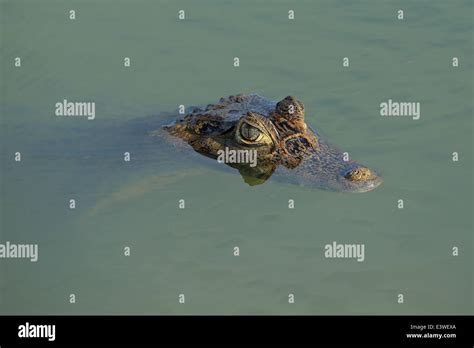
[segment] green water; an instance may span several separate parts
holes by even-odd
[[[1,176],[0,243],[38,243],[40,260],[0,259],[0,313],[10,314],[473,314],[473,165],[473,1],[239,1],[44,1],[40,2],[1,0]],[[365,194],[343,194],[294,186],[271,180],[262,185],[249,187],[233,169],[218,170],[211,160],[143,136],[146,130],[164,122],[179,105],[204,105],[235,93],[257,93],[274,100],[293,94],[305,103],[307,122],[356,160],[377,169],[384,178],[383,186]],[[421,102],[421,119],[380,117],[379,104],[388,100]],[[56,117],[54,104],[63,100],[96,102],[96,119]],[[333,242],[365,244],[365,260],[324,258],[324,246]],[[123,152],[131,151],[132,161],[123,162]],[[14,152],[22,152],[22,162],[14,162]],[[350,67],[342,67],[342,57],[349,57]],[[397,20],[397,10],[404,9],[404,20]],[[76,210],[69,209],[70,198],[76,199]],[[185,199],[186,209],[178,209],[178,200]],[[185,9],[185,21],[177,18],[180,9]],[[14,67],[14,57],[21,57],[21,67]],[[131,67],[124,67],[124,57],[131,57]],[[240,67],[233,67],[233,57],[240,57]],[[459,57],[459,67],[452,67],[452,57]],[[76,10],[76,20],[69,20],[70,9]],[[459,161],[452,162],[452,152],[459,152]],[[288,199],[295,200],[295,209],[288,209]],[[233,247],[240,247],[240,256],[233,256]],[[452,247],[459,247],[459,256],[452,256]],[[295,295],[295,304],[288,303],[288,294]],[[404,294],[404,303],[397,303],[397,294]],[[295,20],[287,19],[290,10],[295,10]],[[179,293],[185,295],[185,304],[178,303]],[[70,294],[76,295],[76,304],[69,303]],[[404,200],[404,209],[397,208],[399,198]],[[126,246],[131,248],[130,256],[123,255]]]

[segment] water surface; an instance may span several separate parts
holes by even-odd
[[[39,262],[0,259],[0,313],[19,314],[465,314],[473,312],[472,299],[472,216],[473,6],[471,1],[382,2],[378,1],[256,1],[226,2],[214,1],[45,1],[41,2],[1,0],[1,151],[0,242],[39,243]],[[275,100],[294,94],[305,103],[307,122],[356,160],[380,171],[385,184],[367,194],[341,194],[270,181],[258,186],[248,186],[234,169],[218,167],[211,160],[145,135],[148,129],[167,121],[179,105],[204,105],[235,93],[257,93]],[[380,117],[378,105],[388,99],[421,102],[421,120]],[[54,104],[63,100],[96,102],[96,120],[54,117]],[[324,246],[332,242],[365,244],[365,261],[324,258]],[[22,152],[22,163],[13,162],[13,153]],[[21,56],[22,68],[14,68],[13,58]],[[176,18],[181,8],[187,13],[184,22]],[[131,57],[131,68],[123,67],[123,57]],[[67,206],[72,197],[78,202],[75,211]],[[403,22],[396,18],[399,8],[406,12]],[[350,67],[342,67],[342,57],[350,57]],[[123,162],[125,151],[131,152],[132,162]],[[70,9],[77,11],[74,22],[67,17]],[[295,21],[288,20],[288,10],[295,10]],[[240,57],[240,68],[233,67],[233,57]],[[459,67],[452,68],[452,57],[459,57]],[[177,209],[180,198],[186,201],[186,209]],[[288,304],[288,293],[295,294],[295,304]],[[459,152],[460,161],[452,162],[452,152]],[[453,258],[452,247],[458,246],[461,254]],[[76,304],[69,304],[69,294],[76,294]],[[132,248],[130,257],[123,256],[125,246]],[[186,304],[177,303],[181,293],[186,295]],[[397,294],[404,294],[405,303],[397,303]],[[295,209],[288,209],[288,199],[295,200]],[[404,199],[404,209],[397,209],[397,200]],[[233,247],[240,247],[240,257],[233,256]]]

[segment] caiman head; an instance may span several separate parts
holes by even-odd
[[[302,185],[341,191],[365,192],[379,186],[382,181],[375,171],[346,158],[343,153],[327,143],[305,123],[303,103],[290,95],[277,103],[257,95],[237,95],[222,99],[216,104],[211,104],[204,108],[193,108],[190,113],[165,128],[171,135],[184,139],[196,151],[238,169],[248,184],[260,184],[274,174],[285,181]]]

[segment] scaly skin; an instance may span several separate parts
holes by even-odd
[[[196,151],[211,158],[217,158],[220,150],[227,148],[231,150],[257,150],[257,167],[252,167],[247,163],[229,163],[228,165],[238,169],[248,183],[262,183],[272,175],[284,181],[302,185],[338,191],[361,192],[371,191],[383,182],[376,172],[353,161],[344,161],[342,153],[326,142],[304,122],[304,104],[290,95],[277,103],[255,94],[250,95],[238,95],[221,98],[218,103],[208,105],[204,108],[194,108],[188,114],[171,125],[163,127],[173,136],[182,139]]]

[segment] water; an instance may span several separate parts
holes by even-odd
[[[1,0],[2,123],[1,220],[0,242],[39,244],[39,261],[0,259],[0,314],[473,314],[472,168],[473,62],[472,1],[379,2],[287,1],[264,2],[168,1],[36,2]],[[248,186],[233,169],[219,170],[211,160],[142,135],[166,120],[179,105],[206,105],[225,95],[254,92],[275,100],[294,94],[305,103],[307,122],[353,158],[380,171],[385,183],[369,194],[341,194],[270,181],[258,186]],[[421,102],[421,120],[379,117],[379,104],[389,99]],[[63,100],[96,102],[96,120],[54,117],[54,104]],[[324,246],[333,242],[365,244],[365,261],[324,258]],[[186,10],[186,21],[176,20],[179,9]],[[123,57],[131,57],[131,68],[123,68]],[[123,162],[124,151],[131,151],[132,162]],[[22,152],[22,162],[13,162],[13,153]],[[342,57],[350,58],[350,68],[342,68]],[[395,19],[399,8],[405,10],[403,21]],[[68,20],[69,9],[76,9],[76,20]],[[76,210],[67,208],[70,198],[76,199]],[[21,69],[13,66],[14,57],[21,57]],[[295,21],[288,20],[288,9],[295,10]],[[185,294],[186,304],[178,304],[178,294]],[[233,57],[240,57],[240,67],[233,68]],[[459,67],[452,68],[452,57],[459,57]],[[177,209],[180,198],[186,201],[186,209]],[[460,161],[452,162],[452,152],[459,152]],[[288,209],[288,199],[295,200],[295,210]],[[404,304],[397,304],[397,294],[404,294]],[[295,304],[288,304],[289,293],[295,294]],[[397,200],[404,199],[404,209],[397,209]],[[233,256],[233,247],[240,247],[240,257]],[[452,257],[452,247],[459,247],[459,256]],[[76,294],[76,304],[69,303],[69,294]],[[123,256],[128,245],[132,255]]]

